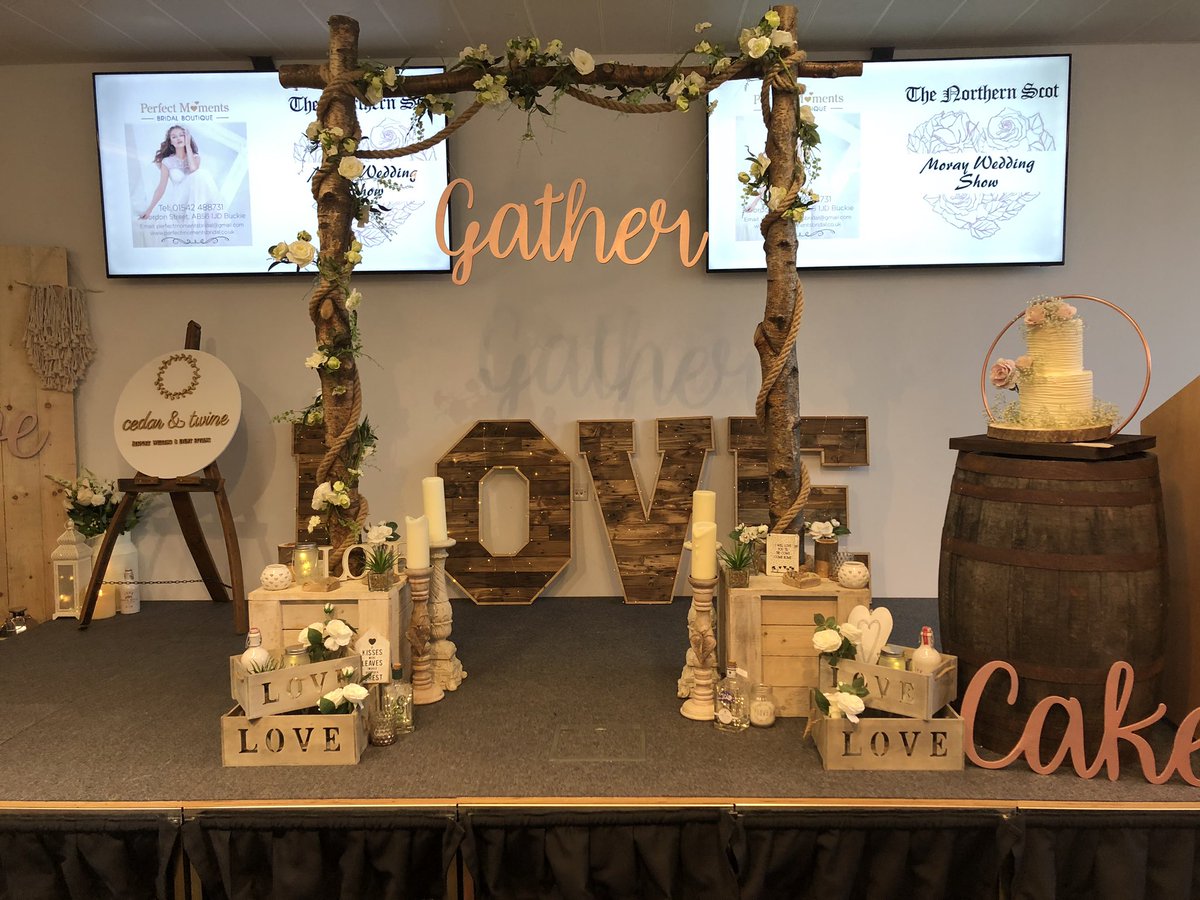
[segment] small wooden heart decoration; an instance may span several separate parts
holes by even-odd
[[[859,604],[851,610],[847,622],[860,630],[862,638],[856,649],[856,657],[858,661],[868,664],[876,664],[882,649],[887,643],[893,629],[893,619],[890,611],[882,607],[871,611]]]
[[[368,644],[373,647],[377,642],[377,638],[373,636],[368,639]]]

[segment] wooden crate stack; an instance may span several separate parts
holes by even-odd
[[[863,677],[869,693],[865,700],[867,711],[856,724],[844,718],[829,718],[815,711],[812,733],[826,771],[905,770],[955,771],[964,769],[963,721],[949,704],[957,697],[957,658],[943,653],[940,665],[928,674],[841,659],[835,667],[821,665],[820,690],[832,691],[837,683],[851,683],[858,675]],[[905,648],[906,664],[910,664],[913,648]]]
[[[352,765],[358,762],[367,743],[365,711],[355,709],[351,714],[320,714],[315,708],[321,697],[339,685],[338,671],[347,667],[353,668],[357,677],[361,672],[361,656],[355,654],[335,659],[258,673],[247,672],[238,655],[230,658],[231,696],[238,703],[221,718],[222,763],[228,767],[249,767],[295,765]]]

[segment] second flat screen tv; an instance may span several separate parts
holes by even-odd
[[[115,73],[94,75],[94,82],[108,271],[111,276],[143,276],[265,273],[271,261],[266,250],[278,241],[293,241],[302,228],[316,237],[316,210],[309,179],[320,158],[304,135],[314,118],[319,91],[283,89],[275,72],[208,72],[204,73]],[[392,160],[366,160],[362,183],[382,209],[354,231],[364,247],[360,271],[409,272],[448,272],[450,259],[436,246],[435,208],[448,179],[445,143],[420,153]],[[364,149],[390,149],[418,141],[411,113],[412,100],[387,97],[375,107],[358,106]],[[172,138],[185,130],[201,164],[193,171],[184,171],[173,158]],[[425,123],[426,136],[444,127],[444,116]],[[405,75],[428,74],[442,69],[407,69]]]
[[[864,63],[862,77],[808,80],[800,103],[810,105],[821,137],[819,173],[810,186],[821,197],[798,226],[798,268],[827,268],[1063,263],[1070,61],[1069,55]],[[764,269],[760,224],[764,212],[760,200],[744,208],[737,174],[749,168],[746,158],[764,151],[766,132],[759,105],[758,80],[729,81],[711,94],[718,102],[708,124],[708,270]]]

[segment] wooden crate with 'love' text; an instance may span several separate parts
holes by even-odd
[[[863,677],[869,693],[865,700],[867,708],[920,719],[931,719],[944,707],[957,698],[957,657],[943,653],[941,662],[931,674],[925,674],[878,665],[872,665],[849,659],[839,659],[836,669],[824,664],[820,668],[820,690],[832,691],[836,683],[851,683],[858,674]],[[906,665],[910,665],[914,648],[904,648]]]
[[[355,681],[361,671],[361,657],[356,653],[339,658],[257,673],[248,672],[242,664],[240,656],[230,656],[231,697],[237,702],[248,718],[255,719],[265,715],[279,714],[316,707],[321,697],[339,686],[339,672],[348,667],[353,669]]]
[[[815,714],[812,734],[826,771],[961,771],[964,767],[963,720],[949,705],[933,719],[917,719],[886,716],[862,716],[856,724],[843,717],[836,718]]]

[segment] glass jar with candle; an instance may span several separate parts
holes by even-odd
[[[293,569],[295,581],[299,584],[318,577],[319,556],[317,544],[309,542],[296,543],[293,558]]]
[[[903,671],[907,669],[907,662],[905,657],[903,648],[896,645],[889,644],[885,644],[880,652],[877,665]]]
[[[777,716],[777,709],[775,697],[770,686],[765,684],[756,684],[752,690],[750,704],[750,724],[757,727],[768,727],[774,724]]]
[[[282,667],[292,667],[309,664],[310,660],[307,646],[300,643],[286,646],[282,662]]]

